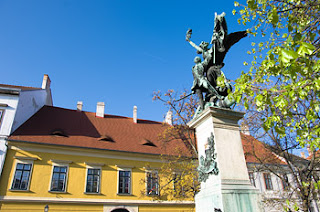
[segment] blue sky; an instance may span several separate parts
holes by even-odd
[[[77,101],[83,101],[85,111],[95,111],[97,101],[103,101],[106,105],[105,113],[132,117],[132,109],[135,104],[138,108],[138,118],[161,121],[167,109],[159,102],[152,102],[152,92],[158,90],[165,91],[169,89],[183,90],[191,88],[193,80],[191,70],[196,52],[185,40],[185,34],[188,28],[193,28],[193,34],[191,40],[198,44],[203,40],[210,42],[213,28],[214,12],[226,12],[229,33],[246,29],[237,23],[238,16],[233,16],[234,1],[230,0],[222,1],[196,1],[160,0],[136,1],[122,0],[90,0],[0,0],[0,83],[7,84],[41,87],[43,74],[48,74],[52,81],[53,102],[55,106],[75,109]],[[251,47],[252,37],[247,37],[231,48],[225,59],[225,66],[223,70],[227,77],[234,80],[247,68],[242,65],[245,60],[249,60],[246,53]]]

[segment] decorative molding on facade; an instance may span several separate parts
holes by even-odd
[[[110,155],[112,154],[109,155],[105,153],[92,153],[81,151],[74,151],[58,149],[41,148],[33,147],[18,147],[11,145],[8,146],[13,150],[22,151],[42,152],[45,153],[62,154],[80,156],[95,157],[113,159],[133,160],[136,161],[156,162],[164,162],[160,159],[157,159],[151,158],[132,156],[133,157],[128,156]],[[91,150],[94,151],[109,151],[107,150],[102,150],[98,149],[100,150]],[[125,154],[125,152],[118,152],[118,153],[122,154],[121,153]],[[142,153],[133,153],[138,155],[139,154],[144,154]],[[150,155],[153,156],[159,157],[158,155]]]
[[[105,199],[73,198],[61,198],[39,197],[17,196],[0,196],[0,202],[43,202],[62,203],[66,203],[87,204],[105,204],[122,205],[126,205],[130,204],[135,205],[154,205],[155,201],[153,200],[137,200],[115,199]],[[157,201],[156,200],[156,204],[165,205],[194,205],[194,201]]]
[[[157,171],[161,168],[157,167],[142,167],[143,170],[147,172]]]
[[[36,160],[40,160],[36,157],[32,157],[20,156],[14,156],[15,159],[22,160],[29,160],[33,161]]]
[[[74,161],[66,160],[60,160],[53,159],[49,160],[53,163],[60,164],[69,164],[73,162]]]
[[[126,168],[130,169],[135,168],[135,166],[127,165],[114,165],[118,168],[122,168],[126,169]]]
[[[106,165],[103,163],[99,163],[89,162],[85,162],[84,161],[85,165],[95,167],[101,167]]]

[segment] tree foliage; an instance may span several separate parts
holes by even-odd
[[[308,145],[312,148],[318,148],[320,140],[319,112],[320,106],[319,98],[320,94],[320,64],[319,57],[320,39],[319,35],[320,25],[320,1],[280,0],[274,0],[270,1],[264,0],[247,0],[247,6],[243,6],[239,12],[242,16],[238,21],[245,25],[253,21],[253,27],[248,31],[255,36],[259,34],[266,38],[258,44],[252,43],[253,48],[248,54],[255,54],[249,71],[242,74],[240,78],[236,80],[236,87],[235,92],[238,102],[244,101],[246,108],[253,102],[258,111],[269,109],[268,117],[262,120],[265,132],[274,127],[280,136],[285,136],[287,127],[296,131],[298,141],[303,146]]]
[[[235,1],[235,6],[240,7],[238,11],[234,10],[234,14],[238,13],[242,16],[238,20],[241,24],[252,27],[247,31],[254,36],[259,36],[259,43],[252,43],[252,50],[247,52],[253,56],[250,66],[248,62],[244,63],[250,67],[247,73],[243,73],[236,81],[234,96],[238,102],[243,104],[247,111],[246,121],[255,137],[264,140],[274,152],[282,157],[288,165],[290,172],[294,177],[294,185],[301,201],[300,210],[307,211],[318,190],[318,183],[313,180],[319,174],[315,171],[319,170],[319,162],[315,153],[320,148],[320,63],[319,59],[320,39],[320,1],[314,0],[247,0],[247,5],[241,5]],[[308,147],[313,152],[308,163],[299,163],[293,154],[295,149],[302,149]]]
[[[249,27],[248,31],[253,37],[257,37],[258,42],[252,42],[252,49],[247,53],[253,56],[251,63],[244,62],[248,67],[248,71],[243,73],[236,81],[233,96],[246,110],[245,124],[248,125],[253,136],[267,144],[266,146],[287,164],[286,168],[263,163],[263,158],[259,158],[261,170],[272,172],[284,181],[282,173],[289,172],[292,176],[292,182],[288,182],[291,194],[296,193],[300,200],[297,204],[288,204],[286,209],[308,211],[312,200],[318,198],[319,188],[319,160],[317,152],[320,147],[320,63],[319,58],[320,52],[320,24],[320,2],[316,0],[248,0],[246,5],[235,3],[239,10],[234,10],[233,14],[240,14],[239,23]],[[154,99],[162,101],[175,112],[174,124],[161,139],[169,141],[182,136],[186,144],[190,146],[190,150],[197,154],[196,144],[192,136],[186,127],[186,123],[193,117],[197,101],[192,97],[177,101],[185,96],[185,92],[175,97],[175,91],[170,90],[163,95],[159,92],[155,93]],[[307,148],[311,150],[308,160],[303,160],[293,154],[298,150],[303,150]]]
[[[193,117],[195,113],[197,106],[197,98],[194,96],[187,96],[187,91],[180,92],[180,93],[170,89],[164,94],[159,91],[154,92],[153,100],[157,100],[163,102],[168,109],[172,111],[172,123],[171,127],[169,127],[160,135],[160,139],[165,143],[177,139],[182,140],[188,148],[192,156],[197,157],[198,153],[194,136],[194,132],[188,128],[187,124]]]
[[[167,127],[159,136],[159,140],[162,141],[163,147],[169,146],[171,149],[173,145],[167,145],[168,143],[177,141],[178,140],[183,142],[189,151],[188,153],[181,151],[181,149],[175,149],[176,156],[168,155],[162,155],[161,157],[163,164],[159,171],[160,182],[159,185],[159,195],[154,197],[154,199],[161,200],[169,199],[182,200],[192,200],[199,189],[198,175],[197,168],[198,164],[197,159],[197,154],[198,154],[195,140],[194,131],[188,128],[187,124],[193,117],[197,107],[197,99],[192,96],[187,96],[185,91],[179,93],[171,89],[164,93],[159,92],[161,91],[154,92],[153,100],[161,101],[172,113],[172,125]]]

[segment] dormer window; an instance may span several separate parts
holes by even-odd
[[[69,137],[64,131],[60,129],[55,129],[57,130],[53,130],[51,133],[51,135],[62,137]]]
[[[143,145],[156,147],[156,145],[151,141],[147,139],[145,139],[141,142],[142,144]]]
[[[113,138],[111,136],[105,135],[103,135],[97,140],[101,141],[114,142],[115,142]]]

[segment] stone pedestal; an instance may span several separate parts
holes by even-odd
[[[205,151],[208,146],[208,139],[213,133],[214,139],[214,153],[216,157],[215,160],[218,169],[218,173],[209,173],[208,179],[201,183],[200,191],[195,198],[196,212],[212,212],[219,209],[223,212],[257,212],[261,211],[259,206],[260,204],[259,191],[253,187],[250,183],[243,150],[238,123],[239,120],[243,117],[244,113],[237,112],[231,110],[212,107],[208,107],[188,124],[190,127],[195,129],[199,155],[199,162],[201,156],[206,157]]]

